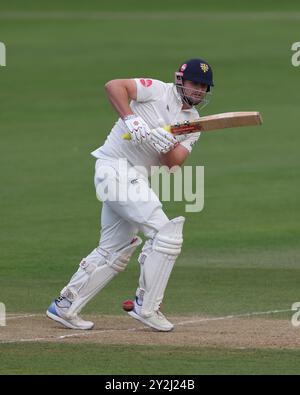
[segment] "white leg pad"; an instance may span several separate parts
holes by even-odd
[[[81,261],[79,270],[74,274],[69,283],[61,292],[61,296],[65,297],[72,303],[66,315],[71,317],[75,314],[78,314],[83,307],[102,289],[106,286],[109,281],[120,272],[124,271],[131,257],[135,250],[143,241],[137,236],[130,245],[114,253],[110,254],[105,253],[102,249],[96,248],[91,254]]]
[[[136,291],[136,295],[139,299],[143,299],[143,298],[145,291],[145,283],[144,266],[144,262],[146,258],[152,251],[152,249],[153,239],[147,239],[145,243],[140,254],[138,258],[138,261],[140,265],[139,285]]]
[[[140,256],[139,261],[142,267],[141,266],[140,288],[144,287],[143,304],[142,303],[141,315],[145,317],[150,317],[154,311],[158,310],[159,306],[163,299],[164,293],[171,273],[175,262],[180,253],[183,240],[182,235],[183,226],[185,219],[184,217],[178,217],[171,220],[159,230],[155,236],[152,243],[152,248],[149,253],[149,248],[145,248],[144,252]]]

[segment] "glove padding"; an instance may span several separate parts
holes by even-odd
[[[134,144],[141,144],[147,141],[150,141],[151,130],[144,120],[140,117],[135,115],[129,115],[123,119],[128,129],[131,136],[131,142]]]
[[[151,143],[158,153],[166,153],[176,147],[179,143],[176,139],[172,134],[161,127],[152,130],[150,135],[151,139]]]

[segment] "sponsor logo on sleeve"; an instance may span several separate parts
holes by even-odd
[[[146,88],[151,86],[153,82],[151,79],[140,79],[141,84],[145,87],[146,87]]]

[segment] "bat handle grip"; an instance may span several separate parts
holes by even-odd
[[[131,140],[131,136],[130,133],[126,133],[122,134],[121,138],[122,136],[122,139],[127,140]]]
[[[131,136],[130,133],[125,133],[121,135],[122,139],[129,140],[131,140]],[[169,132],[171,133],[171,126],[169,125],[165,125],[167,126],[163,126],[163,130],[164,129]]]

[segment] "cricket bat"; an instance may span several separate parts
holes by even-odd
[[[260,113],[252,111],[253,112],[230,112],[205,116],[197,120],[193,121],[186,121],[183,123],[179,123],[172,125],[168,125],[164,126],[164,130],[171,132],[174,136],[178,135],[192,133],[201,131],[202,132],[238,127],[247,126],[262,125],[262,117]],[[122,138],[130,140],[131,137],[129,133],[122,134]]]

